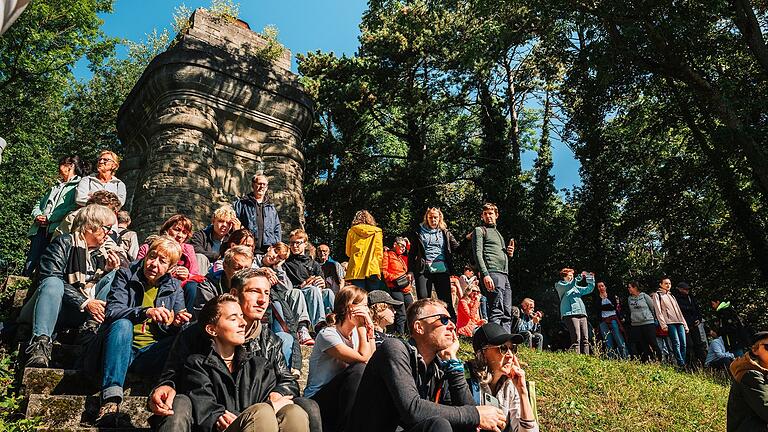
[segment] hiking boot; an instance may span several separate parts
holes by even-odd
[[[99,329],[100,323],[92,319],[89,319],[80,326],[77,331],[76,345],[86,347],[95,339]]]
[[[34,338],[25,351],[28,356],[25,367],[42,368],[48,367],[51,358],[52,346],[52,342],[49,336],[45,335],[41,335]]]
[[[310,346],[314,346],[315,342],[310,335],[308,330],[307,328],[303,326],[299,328],[297,332],[300,345]]]
[[[128,415],[120,412],[120,402],[109,401],[107,402],[103,402],[99,410],[98,416],[94,422],[94,425],[100,428],[129,428],[133,427]]]

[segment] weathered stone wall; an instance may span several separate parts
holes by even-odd
[[[302,190],[303,162],[301,142],[311,123],[311,102],[290,70],[290,52],[286,53],[272,65],[265,65],[254,52],[265,43],[258,35],[245,28],[217,20],[202,9],[192,15],[190,28],[178,38],[178,42],[151,62],[121,108],[118,117],[118,130],[121,140],[126,146],[126,155],[118,175],[126,184],[128,191],[126,207],[132,214],[134,229],[144,236],[155,232],[166,218],[176,213],[187,214],[199,229],[207,224],[214,209],[219,205],[251,191],[250,177],[260,169],[270,180],[271,199],[278,206],[284,233],[303,224],[304,203]]]

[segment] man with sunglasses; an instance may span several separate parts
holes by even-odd
[[[507,415],[499,409],[491,406],[476,406],[464,376],[464,363],[457,358],[459,344],[455,326],[443,302],[426,297],[415,302],[407,310],[407,323],[412,339],[407,342],[397,339],[386,339],[369,360],[359,386],[356,401],[345,430],[355,431],[364,430],[372,432],[394,432],[399,426],[406,432],[433,432],[474,431],[479,429],[499,431],[505,427]]]

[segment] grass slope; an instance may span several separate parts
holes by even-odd
[[[538,411],[541,430],[546,432],[563,431],[592,431],[607,432],[618,431],[659,432],[688,431],[694,432],[724,431],[726,422],[726,405],[728,394],[728,385],[705,373],[681,373],[671,367],[658,364],[644,364],[633,361],[616,361],[562,352],[538,352],[524,348],[520,353],[520,359],[528,364],[526,368],[528,379],[536,382]],[[463,344],[461,356],[465,358],[471,348]]]

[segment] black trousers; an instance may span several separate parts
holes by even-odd
[[[632,344],[636,347],[635,351],[639,354],[641,361],[660,360],[660,354],[656,337],[656,328],[655,324],[645,324],[647,325],[633,326],[630,327],[630,333]]]
[[[450,277],[449,273],[429,273],[425,273],[416,275],[416,288],[419,299],[431,297],[432,289],[436,291],[438,299],[446,303],[448,311],[453,321],[456,322],[456,313],[454,309],[451,293]]]
[[[414,301],[412,294],[410,292],[406,294],[399,291],[391,291],[390,294],[396,300],[403,301],[403,305],[398,307],[394,307],[395,313],[394,323],[391,327],[393,333],[403,335],[408,333],[406,329],[406,310]]]
[[[310,397],[318,404],[322,418],[323,432],[343,432],[346,421],[349,417],[356,398],[356,393],[360,383],[365,367],[365,363],[356,363],[348,367],[343,371],[336,375],[331,381],[327,383],[316,393]]]

